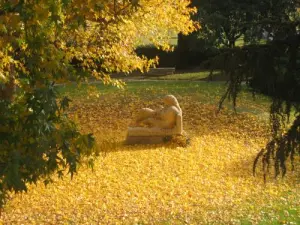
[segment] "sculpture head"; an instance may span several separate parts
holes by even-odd
[[[171,95],[166,95],[165,97],[164,95],[163,102],[168,106],[175,106],[181,113],[181,109],[177,100],[175,96]]]

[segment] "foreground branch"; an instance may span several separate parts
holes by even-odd
[[[266,147],[262,149],[258,155],[257,155],[253,164],[253,173],[255,176],[257,166],[259,159],[262,159],[262,163],[264,176],[264,181],[266,181],[266,177],[268,172],[269,172],[269,168],[273,159],[274,159],[275,177],[277,177],[281,173],[283,177],[286,173],[287,168],[286,167],[286,161],[289,157],[291,161],[292,170],[294,170],[294,163],[295,155],[300,153],[300,116],[298,115],[294,121],[293,124],[287,132],[279,137],[269,142]]]

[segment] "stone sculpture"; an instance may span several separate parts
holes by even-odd
[[[148,108],[144,108],[139,111],[135,120],[134,125],[128,128],[127,138],[126,140],[127,144],[150,144],[161,143],[165,141],[169,138],[174,135],[181,135],[183,131],[182,124],[182,111],[176,98],[172,95],[168,95],[163,98],[163,100],[165,107],[155,110]]]

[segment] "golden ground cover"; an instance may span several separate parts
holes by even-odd
[[[190,138],[190,145],[184,148],[179,140],[163,145],[152,145],[126,146],[122,143],[126,135],[126,128],[137,109],[145,106],[150,107],[155,105],[150,96],[142,98],[135,94],[117,93],[87,101],[79,98],[73,102],[70,112],[83,131],[94,133],[101,153],[94,166],[94,170],[82,166],[72,180],[68,176],[61,180],[54,178],[55,182],[46,187],[42,184],[30,186],[28,193],[13,195],[2,213],[1,222],[5,224],[253,224],[298,224],[300,215],[300,194],[299,178],[296,173],[290,173],[283,179],[270,179],[265,185],[260,174],[256,177],[252,177],[252,165],[255,155],[266,143],[269,138],[266,122],[253,115],[246,113],[240,113],[236,115],[226,109],[216,116],[216,105],[209,103],[200,102],[188,95],[177,95],[184,114],[184,127]]]

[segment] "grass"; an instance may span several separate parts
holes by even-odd
[[[289,224],[293,224],[295,225],[300,224],[300,218],[298,214],[297,209],[293,208],[286,208],[286,207],[281,205],[280,207],[279,205],[280,210],[278,212],[278,220],[276,221],[272,220],[272,217],[264,212],[269,210],[266,210],[261,212],[261,217],[262,219],[259,224],[262,225],[276,225]],[[245,219],[241,219],[241,225],[252,225],[252,222],[249,220]]]
[[[172,32],[171,32],[170,36],[171,36],[169,40],[168,39],[168,44],[172,46],[177,46],[178,40],[178,35],[176,33]],[[140,42],[140,46],[150,46],[154,44],[149,40],[150,39],[145,37],[141,39]]]
[[[121,75],[115,76],[115,78],[123,79],[128,80],[140,80],[144,79],[149,80],[187,80],[192,81],[199,80],[203,80],[207,78],[209,78],[210,72],[211,71],[206,70],[205,71],[189,72],[178,73],[166,75],[157,75],[145,74],[141,74]],[[221,75],[219,71],[213,71],[212,75],[212,79],[213,79],[219,75]]]
[[[163,76],[152,77],[147,75],[146,78],[150,79],[165,80],[191,80],[189,81],[198,80],[202,80],[206,78],[210,75],[210,71],[199,71],[201,72],[186,73],[174,74]],[[212,77],[213,77],[220,74],[220,72],[216,71],[214,71],[212,75]]]
[[[11,194],[10,200],[4,209],[0,218],[0,223],[7,224],[298,224],[300,216],[299,193],[299,180],[296,174],[290,173],[283,179],[275,180],[269,176],[267,184],[263,183],[261,169],[256,177],[252,177],[252,165],[254,157],[270,138],[268,127],[265,121],[260,120],[262,114],[267,113],[269,101],[265,96],[258,96],[258,101],[253,102],[249,93],[245,89],[241,94],[239,105],[241,112],[235,115],[229,107],[216,115],[216,105],[225,88],[224,82],[156,81],[128,81],[126,88],[122,90],[97,84],[77,86],[73,84],[56,87],[61,95],[70,94],[73,100],[69,113],[83,133],[93,132],[102,153],[95,162],[93,171],[83,166],[79,167],[79,173],[71,180],[67,178],[60,180],[55,176],[53,178],[55,182],[45,187],[40,183],[30,186],[28,192],[18,195]],[[123,145],[128,125],[134,117],[135,112],[142,107],[156,107],[160,97],[167,94],[174,94],[178,99],[183,112],[183,126],[190,138],[190,146],[184,146],[180,140],[175,139],[170,143],[158,145],[143,145],[129,146]]]
[[[183,96],[193,96],[193,99],[199,102],[212,104],[217,106],[221,96],[225,93],[226,87],[225,82],[194,82],[186,80],[173,80],[137,81],[129,81],[123,89],[119,89],[116,87],[103,85],[102,83],[86,84],[79,86],[73,83],[56,87],[61,95],[67,95],[73,98],[79,98],[88,96],[90,91],[96,93],[103,97],[113,93],[117,93],[121,95],[133,95],[148,99],[153,98],[154,93],[158,97],[168,94],[171,94]],[[246,112],[255,114],[259,114],[265,117],[270,102],[269,98],[262,95],[257,95],[253,100],[252,94],[248,92],[246,88],[239,94],[237,109],[237,112]],[[228,108],[233,109],[231,101],[224,101],[224,106]],[[177,76],[186,77],[184,73]],[[169,76],[175,76],[174,74]]]

